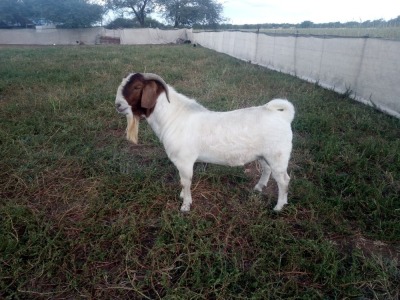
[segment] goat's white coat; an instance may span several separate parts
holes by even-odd
[[[290,179],[287,173],[287,168],[292,148],[292,136],[291,123],[294,117],[294,107],[289,101],[281,99],[275,99],[262,106],[246,108],[227,112],[216,112],[208,110],[195,101],[177,92],[168,85],[169,97],[169,103],[164,92],[159,95],[153,112],[146,118],[149,124],[164,146],[169,159],[174,163],[179,172],[183,188],[180,195],[183,200],[181,211],[189,211],[192,200],[190,189],[193,172],[193,166],[196,161],[233,166],[240,166],[258,159],[263,167],[263,172],[260,179],[255,188],[258,192],[266,185],[271,173],[277,182],[279,189],[278,202],[274,209],[278,211],[287,203],[288,184]],[[123,107],[129,106],[121,93],[121,86],[125,85],[127,81],[125,78],[117,92],[116,103]],[[129,129],[127,133],[129,139],[130,130],[135,131],[137,140],[137,127]],[[128,119],[134,118],[130,111],[125,113]]]

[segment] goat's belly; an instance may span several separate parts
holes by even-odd
[[[199,149],[198,161],[222,165],[235,166],[241,166],[249,162],[253,161],[262,156],[265,149],[262,137],[258,136],[254,134],[252,135],[240,133],[240,130],[236,130],[235,133],[229,134],[225,132],[218,132],[218,126],[215,133],[210,130],[210,134],[203,136]],[[225,131],[229,130],[227,127]],[[231,127],[230,129],[235,129]]]
[[[237,166],[242,166],[247,163],[256,160],[258,157],[254,155],[247,153],[241,153],[233,152],[225,151],[227,152],[222,152],[217,153],[215,152],[209,153],[211,152],[205,152],[200,154],[197,160],[199,162],[211,163],[220,165]]]

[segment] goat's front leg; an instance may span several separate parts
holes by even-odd
[[[182,203],[181,210],[182,212],[186,212],[190,211],[190,207],[192,202],[191,192],[190,188],[193,174],[193,167],[194,163],[175,163],[176,166],[179,172],[182,189],[180,196],[183,200],[183,205]]]

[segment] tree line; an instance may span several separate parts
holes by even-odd
[[[68,28],[86,27],[90,27],[102,18],[104,11],[104,6],[93,2],[85,0],[0,0],[0,27],[6,28],[19,27],[28,27],[36,25],[43,25],[43,23],[53,23],[60,26]]]
[[[90,27],[102,23],[103,16],[107,15],[111,11],[118,15],[130,15],[132,19],[118,18],[120,22],[114,22],[116,26],[125,26],[137,24],[141,27],[146,27],[151,21],[159,25],[163,24],[149,18],[150,14],[157,12],[172,26],[177,27],[193,26],[195,24],[211,26],[215,26],[223,21],[222,12],[223,10],[222,5],[215,0],[102,0],[1,0],[0,3],[0,28],[7,28],[20,27],[24,28],[51,22],[59,27],[70,28]]]
[[[400,27],[400,16],[388,21],[381,19],[372,21],[339,23],[341,22],[322,23],[316,24],[310,21],[305,21],[299,24],[278,24],[270,23],[237,25],[227,24],[223,16],[223,6],[216,0],[0,0],[0,28],[13,28],[17,27],[24,28],[51,23],[64,28],[76,28],[89,27],[102,24],[103,17],[112,13],[117,17],[105,27],[112,28],[149,27],[163,27],[167,26],[178,27],[188,27],[208,29],[262,29],[285,28],[334,28],[357,27],[386,27],[395,26]],[[162,16],[165,23],[155,20],[150,17],[152,13],[157,13]]]
[[[298,24],[288,23],[274,23],[252,24],[237,25],[227,24],[223,24],[219,25],[219,29],[229,29],[233,30],[246,29],[275,29],[280,28],[284,29],[295,28],[367,28],[390,27],[400,27],[400,16],[386,21],[383,19],[362,21],[358,22],[354,21],[348,22],[344,22],[314,23],[310,21],[304,21]]]

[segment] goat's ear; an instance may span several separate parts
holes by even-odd
[[[141,101],[141,107],[144,108],[149,109],[154,108],[158,96],[157,89],[158,87],[156,82],[154,81],[148,81],[145,85],[143,89]]]

